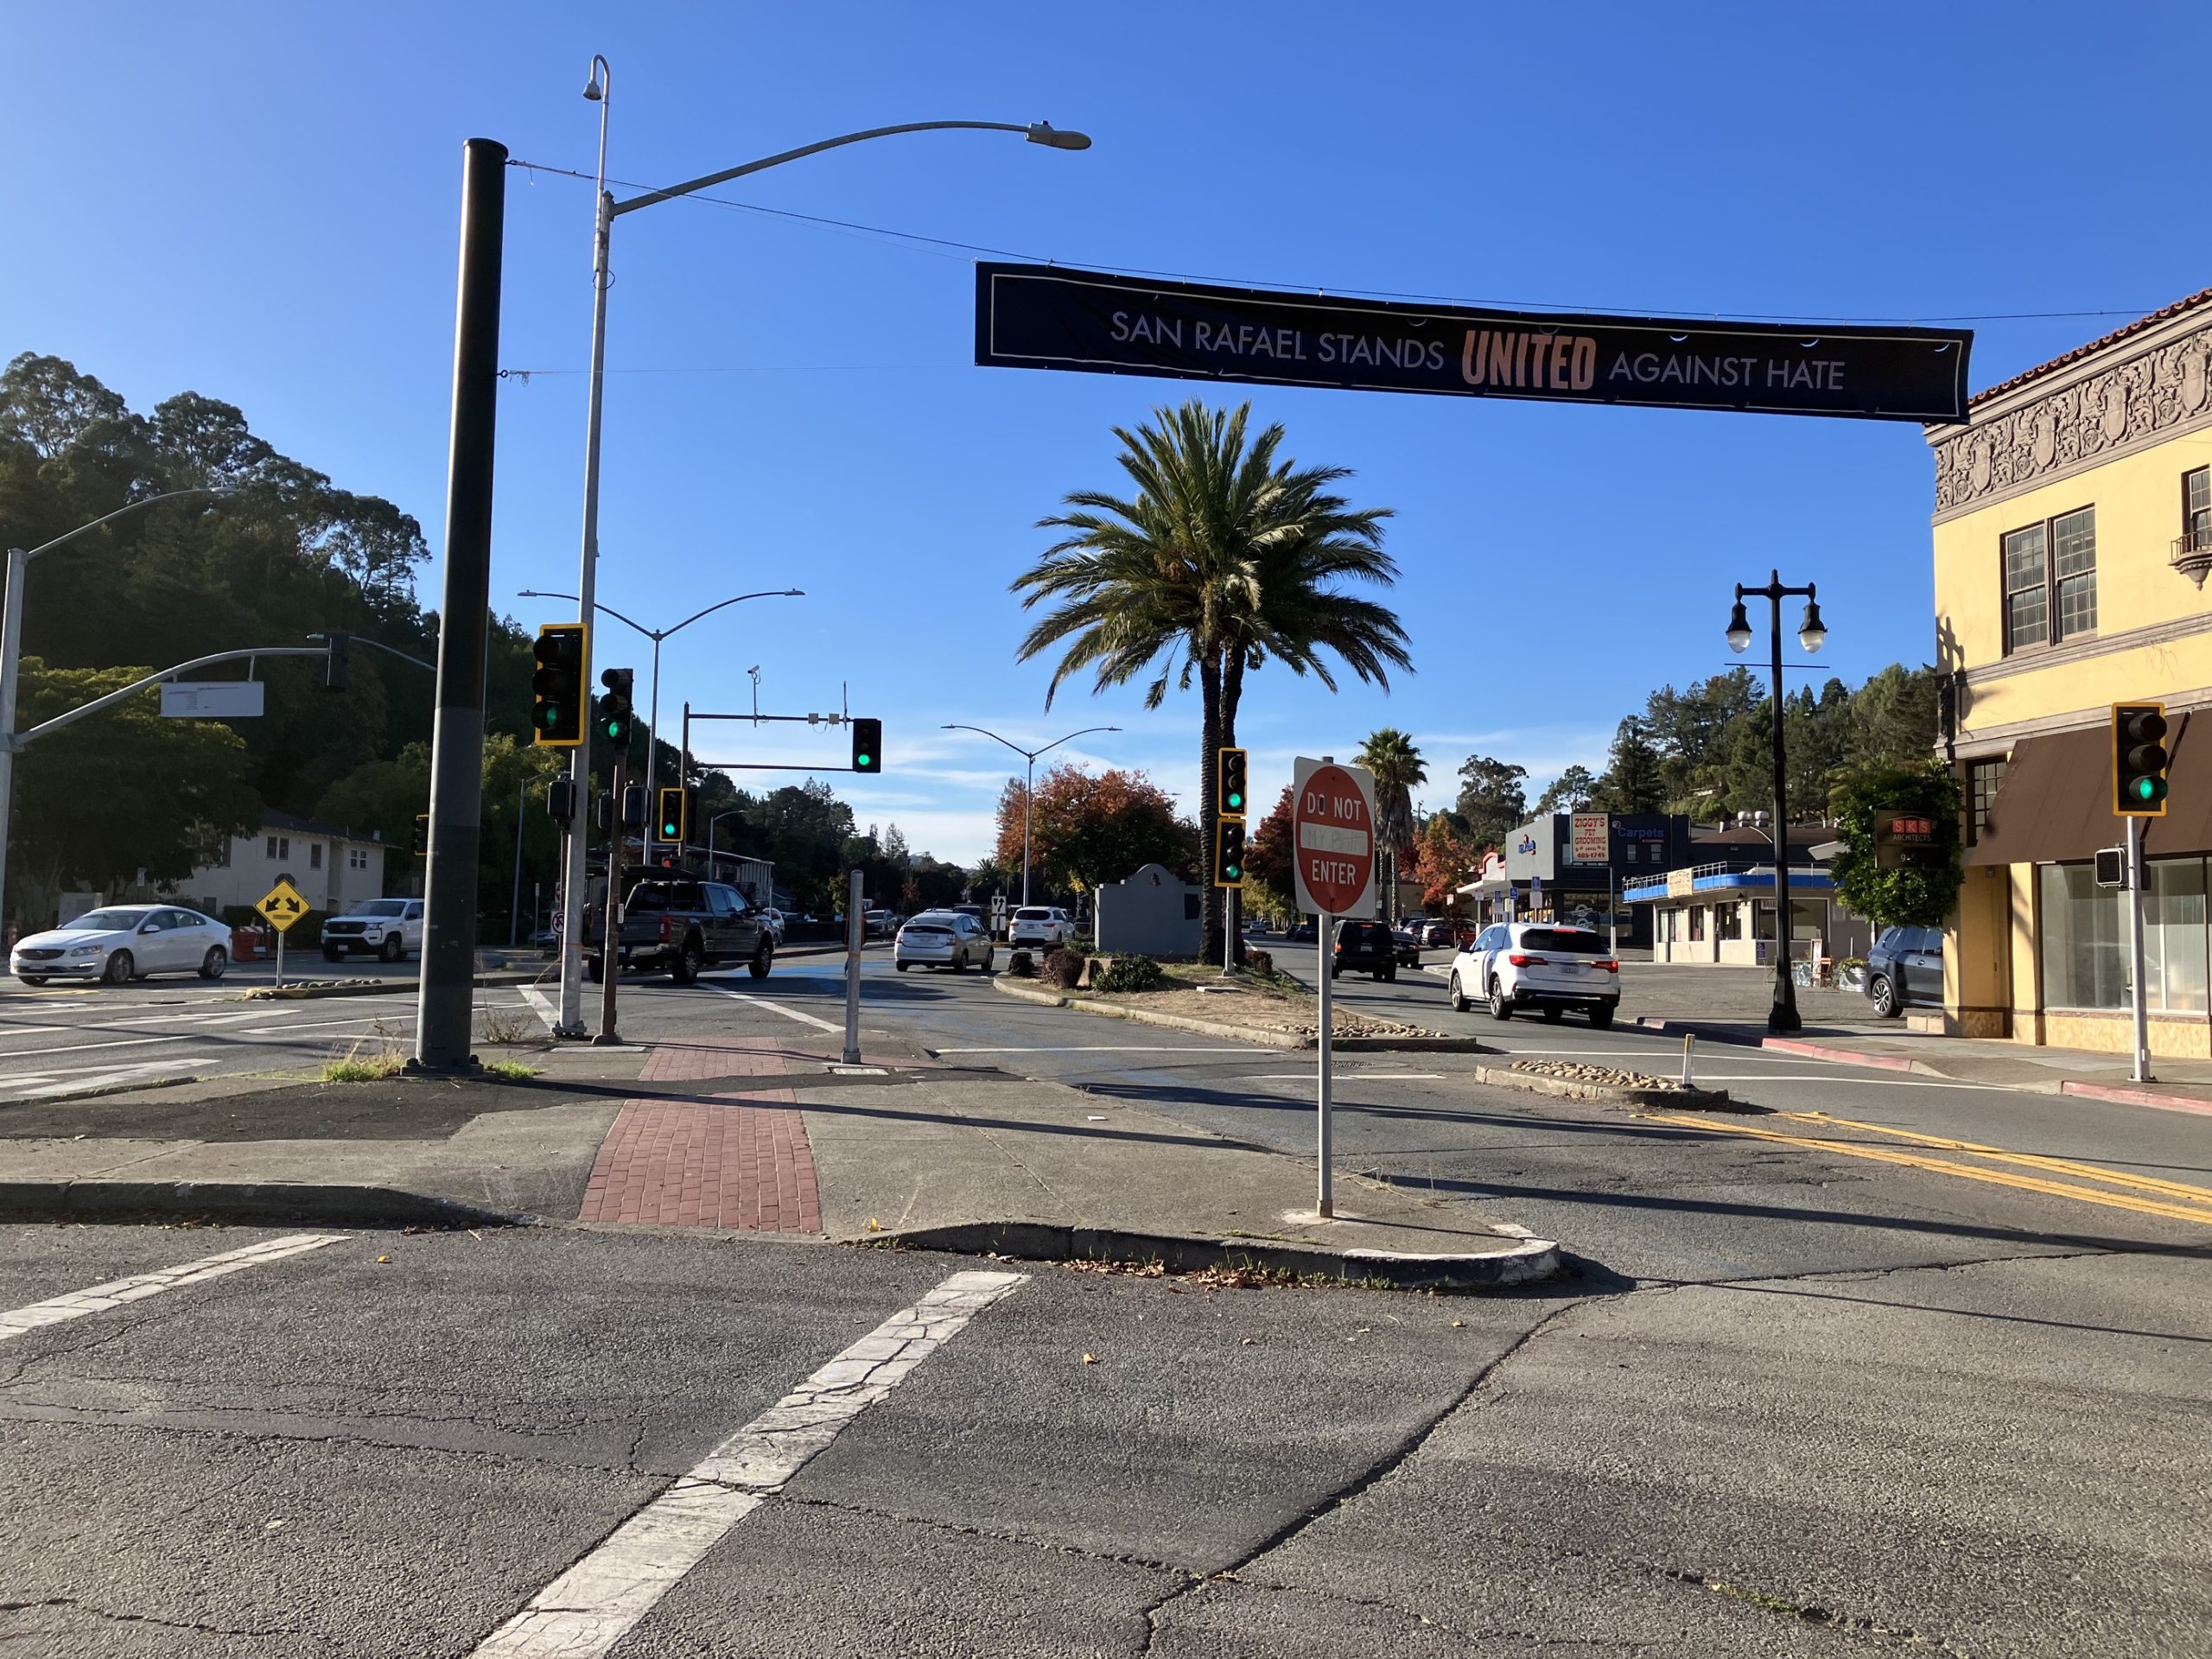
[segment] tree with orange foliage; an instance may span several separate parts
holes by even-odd
[[[1274,807],[1261,820],[1247,844],[1244,900],[1247,909],[1267,914],[1274,920],[1287,920],[1297,913],[1295,895],[1292,835],[1294,788],[1286,785]]]
[[[1032,819],[1033,900],[1044,891],[1090,893],[1103,883],[1122,880],[1147,862],[1159,862],[1188,880],[1196,864],[1197,836],[1195,827],[1178,816],[1172,798],[1140,770],[1109,769],[1093,777],[1071,762],[1055,766],[1039,780]],[[1019,874],[1023,848],[1024,785],[1009,779],[998,804],[996,857]]]
[[[1415,874],[1423,886],[1423,906],[1431,914],[1452,912],[1460,904],[1457,889],[1472,878],[1481,864],[1484,849],[1459,834],[1448,813],[1433,813],[1417,834]]]

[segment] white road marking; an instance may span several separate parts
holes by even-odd
[[[842,1022],[832,1022],[765,998],[739,992],[719,986],[707,985],[702,980],[700,984],[718,995],[758,1006],[798,1022],[804,1023],[821,1030],[841,1033],[844,1028]]]
[[[560,1026],[558,1010],[549,997],[531,985],[519,988],[522,998],[536,1014],[549,1031],[556,1030]]]
[[[1442,1080],[1446,1074],[1433,1073],[1401,1073],[1348,1071],[1339,1069],[1332,1073],[1338,1082],[1346,1083],[1382,1080]],[[1310,1070],[1295,1073],[1274,1074],[1251,1074],[1243,1081],[1264,1081],[1287,1080],[1311,1084],[1315,1080],[1316,1071]]]
[[[608,1652],[740,1520],[783,1488],[867,1407],[886,1397],[925,1358],[960,1331],[976,1313],[1025,1281],[1027,1274],[971,1270],[954,1274],[834,1358],[671,1484],[474,1649],[471,1659],[594,1659]]]
[[[0,1341],[33,1330],[102,1312],[175,1289],[342,1241],[346,1235],[296,1233],[166,1268],[117,1280],[0,1313]]]
[[[60,1095],[102,1089],[114,1084],[157,1078],[166,1081],[189,1081],[192,1074],[177,1069],[192,1064],[188,1058],[181,1058],[142,1062],[118,1067],[85,1067],[44,1072],[0,1080],[0,1097],[18,1103],[33,1101]]]
[[[1075,1053],[1172,1053],[1200,1054],[1234,1053],[1256,1057],[1282,1052],[1242,1044],[1217,1047],[1173,1046],[1026,1046],[943,1047],[931,1050],[935,1054],[1050,1053],[1069,1052]]]

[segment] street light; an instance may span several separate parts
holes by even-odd
[[[1045,121],[1022,124],[976,121],[935,121],[905,124],[848,133],[617,202],[607,188],[607,154],[611,97],[611,69],[604,55],[594,55],[583,97],[600,105],[601,118],[594,191],[594,312],[588,381],[586,469],[579,590],[580,616],[588,622],[594,610],[598,536],[607,301],[612,226],[618,216],[827,150],[881,137],[931,130],[973,130],[1017,133],[1028,142],[1065,151],[1088,149],[1091,140],[1079,132],[1058,130]],[[563,873],[560,1035],[582,1033],[582,904],[588,817],[587,749],[581,745],[571,760],[575,799]],[[589,676],[589,634],[582,671]]]
[[[1808,652],[1818,652],[1827,636],[1816,602],[1816,583],[1796,588],[1783,585],[1775,569],[1768,584],[1758,587],[1735,586],[1735,600],[1726,636],[1732,651],[1741,653],[1749,647],[1752,636],[1743,601],[1748,597],[1764,597],[1770,602],[1771,677],[1771,758],[1773,771],[1773,842],[1775,852],[1777,928],[1776,983],[1767,1026],[1771,1033],[1795,1033],[1802,1027],[1795,1001],[1789,960],[1791,925],[1788,846],[1781,609],[1784,597],[1803,596],[1808,601],[1799,632],[1800,643]]]
[[[766,590],[734,596],[703,609],[666,629],[650,629],[602,602],[594,601],[594,608],[613,616],[651,639],[653,645],[647,776],[645,783],[648,801],[657,802],[656,780],[658,738],[658,684],[661,642],[713,613],[743,601],[772,596],[805,596],[803,590]],[[575,601],[575,594],[534,590],[519,590],[517,597],[535,597]],[[644,862],[651,865],[654,842],[653,823],[649,821],[645,832],[643,850]]]
[[[1094,727],[1071,733],[1036,750],[1028,750],[995,732],[970,725],[947,723],[943,728],[967,730],[993,738],[1024,756],[1028,766],[1024,800],[1024,845],[1021,905],[1026,907],[1030,904],[1031,815],[1033,800],[1033,770],[1036,759],[1076,737],[1102,732],[1120,732],[1122,728],[1112,726]]]
[[[4,876],[11,822],[13,767],[17,747],[16,729],[22,637],[23,593],[29,561],[125,515],[165,501],[195,496],[224,496],[232,493],[227,486],[196,486],[168,491],[135,499],[115,510],[29,550],[13,546],[7,552],[4,601],[0,601],[0,930],[4,930]]]

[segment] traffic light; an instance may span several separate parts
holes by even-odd
[[[1240,888],[1245,884],[1245,825],[1243,820],[1223,818],[1217,822],[1213,886]]]
[[[562,779],[551,781],[547,787],[547,810],[550,817],[556,822],[565,824],[572,818],[575,808],[576,785],[572,779]]]
[[[880,773],[882,769],[881,738],[882,728],[880,720],[856,718],[851,721],[852,734],[852,770],[856,772]]]
[[[535,746],[575,747],[584,742],[587,694],[583,676],[587,653],[587,631],[582,623],[548,624],[540,628],[534,649],[532,731]]]
[[[663,787],[658,790],[656,840],[680,846],[685,844],[688,825],[688,791],[681,787]]]
[[[429,848],[429,813],[422,813],[416,815],[410,849],[413,855],[419,857],[426,857]]]
[[[352,635],[346,632],[333,632],[325,636],[327,653],[324,690],[333,692],[345,692],[348,688]]]
[[[1241,818],[1246,815],[1248,752],[1242,748],[1224,747],[1218,751],[1217,774],[1217,812],[1220,816]]]
[[[2123,817],[2164,817],[2168,791],[2167,772],[2171,759],[2163,741],[2168,728],[2161,703],[2117,703],[2112,706],[2112,740],[2114,785],[2114,812]]]
[[[646,791],[642,785],[629,785],[624,789],[622,803],[622,823],[625,829],[643,830],[646,822]]]
[[[607,744],[626,749],[630,739],[633,719],[632,698],[634,672],[629,668],[608,668],[602,672],[601,682],[606,692],[599,698],[593,730],[594,737]]]

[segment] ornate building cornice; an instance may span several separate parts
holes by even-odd
[[[2107,349],[2086,351],[2063,368],[2032,376],[1971,409],[1968,424],[1926,429],[1936,466],[1935,523],[1942,522],[2212,423],[2212,306],[2193,306],[2163,324],[2116,339]]]

